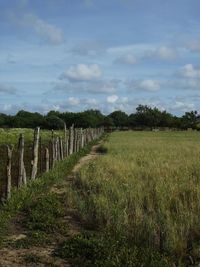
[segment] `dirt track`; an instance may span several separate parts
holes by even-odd
[[[59,258],[52,256],[52,252],[53,252],[58,242],[52,242],[52,244],[44,247],[39,246],[39,247],[32,246],[31,248],[16,248],[9,245],[10,241],[12,243],[18,240],[26,239],[26,233],[22,227],[20,227],[20,215],[17,221],[11,222],[10,230],[10,234],[5,242],[5,246],[0,249],[0,267],[12,267],[33,266],[44,267],[51,266],[70,267],[70,264],[63,260]],[[98,151],[100,144],[93,146],[91,152],[87,155],[81,158],[79,162],[75,165],[70,175],[69,174],[63,182],[61,186],[53,186],[50,191],[60,195],[65,194],[65,189],[69,184],[73,180],[77,173],[83,165],[87,164],[101,155]],[[63,218],[68,226],[68,235],[72,236],[80,233],[83,227],[79,220],[75,216],[71,215],[75,212],[69,211],[69,214]],[[34,260],[30,263],[23,261],[27,255],[31,255],[36,258],[35,263]],[[55,241],[57,238],[55,236]]]

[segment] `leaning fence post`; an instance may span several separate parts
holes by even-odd
[[[10,199],[11,195],[11,171],[12,159],[12,155],[13,147],[11,147],[7,146],[7,154],[8,158],[7,163],[7,174],[6,189],[6,198],[7,200]]]
[[[19,169],[18,184],[18,188],[19,188],[23,185],[21,184],[26,184],[26,174],[24,162],[24,138],[23,134],[20,134],[18,147],[19,155]]]
[[[39,141],[39,137],[40,129],[41,128],[37,127],[34,132],[34,136],[33,151],[32,169],[31,175],[31,179],[35,179],[37,174],[38,162],[38,155]]]

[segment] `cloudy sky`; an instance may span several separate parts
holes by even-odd
[[[62,111],[80,111],[91,108],[99,109],[106,114],[118,109],[132,113],[138,104],[145,104],[163,109],[179,115],[195,109],[200,112],[200,0],[194,0],[41,0],[0,0],[0,112],[11,114],[21,109],[45,113],[52,109]]]

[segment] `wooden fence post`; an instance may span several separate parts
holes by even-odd
[[[12,155],[13,147],[11,147],[7,146],[7,157],[8,155],[7,164],[7,174],[6,189],[6,200],[10,199],[11,195],[11,178],[12,180],[11,173],[12,159]]]
[[[58,146],[58,138],[56,137],[54,142],[55,148],[55,160],[58,161],[58,152],[59,154]]]
[[[49,150],[46,146],[45,151],[45,171],[48,172],[49,170]]]
[[[63,160],[64,158],[63,144],[63,141],[61,137],[59,137],[59,146],[60,152],[59,150],[60,154],[60,160]]]
[[[69,155],[73,154],[74,142],[74,126],[73,124],[70,128],[69,133]]]
[[[26,176],[26,172],[24,162],[24,138],[23,134],[20,134],[18,147],[19,155],[19,169],[18,184],[18,188],[19,188],[23,185],[21,184],[26,184],[27,182]]]
[[[75,127],[74,132],[74,138],[73,151],[76,152],[77,152],[76,148],[77,150],[77,130]]]
[[[67,132],[66,123],[64,123],[64,151],[63,156],[66,157],[68,153],[67,137]]]
[[[39,165],[39,172],[42,173],[42,160],[43,162],[42,157],[42,140],[40,135],[39,140],[39,151],[38,155]]]
[[[67,138],[66,143],[66,158],[69,154],[69,138]]]
[[[84,146],[84,133],[82,127],[81,130],[81,134],[80,132],[81,137],[80,135],[81,141],[80,140],[81,143],[81,148],[85,147]]]
[[[52,150],[52,168],[54,168],[55,164],[55,159],[56,161],[55,156],[55,143],[54,136],[54,132],[52,129],[52,136],[51,140]]]
[[[31,175],[31,179],[35,179],[37,174],[38,164],[38,156],[39,140],[40,129],[41,128],[37,127],[34,132],[34,136],[33,151],[32,169]]]
[[[80,148],[79,144],[80,146],[80,131],[81,130],[77,129],[77,136],[76,149],[77,153],[79,150],[79,146]]]

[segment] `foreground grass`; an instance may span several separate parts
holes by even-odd
[[[200,166],[199,162],[200,148],[200,133],[173,132],[169,133],[161,133],[121,132],[112,134],[102,151],[108,151],[108,153],[82,169],[73,186],[73,192],[76,196],[76,204],[83,219],[97,230],[98,234],[92,235],[85,234],[65,241],[58,247],[56,254],[64,258],[70,258],[73,266],[124,266],[128,267],[135,266],[175,266],[197,266],[200,256]]]
[[[50,192],[51,186],[62,184],[64,179],[71,171],[80,158],[90,151],[91,147],[95,142],[92,142],[86,147],[57,164],[55,168],[34,181],[30,181],[27,186],[13,192],[12,197],[10,200],[0,207],[0,244],[1,246],[7,236],[10,223],[16,216],[23,215],[22,220],[20,217],[20,223],[27,231],[29,240],[23,240],[23,242],[16,243],[19,247],[23,246],[27,247],[29,244],[36,245],[46,242],[45,234],[56,231],[60,232],[65,231],[64,225],[62,229],[59,219],[63,216],[64,208],[66,209],[70,201],[67,196],[60,200],[56,194]]]

